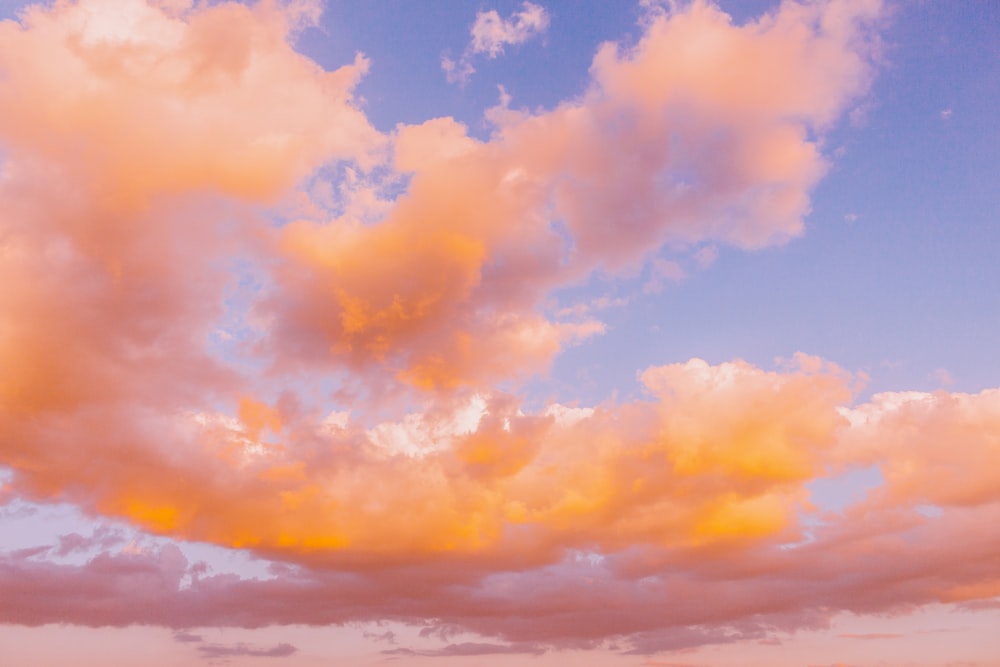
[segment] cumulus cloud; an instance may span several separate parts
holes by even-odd
[[[512,404],[491,405],[476,430],[449,451],[424,457],[350,458],[304,460],[312,476],[282,474],[289,461],[256,470],[254,486],[233,488],[234,476],[215,483],[229,486],[225,511],[197,494],[221,494],[210,481],[186,491],[199,519],[174,526],[175,534],[227,543],[252,536],[258,552],[302,565],[268,581],[197,573],[174,546],[96,555],[82,565],[49,562],[46,548],[4,554],[0,562],[1,620],[32,625],[57,622],[108,625],[155,623],[177,628],[389,620],[451,628],[499,639],[518,650],[579,647],[613,639],[629,652],[640,654],[767,637],[796,629],[827,627],[832,612],[889,613],[933,602],[967,603],[993,599],[998,593],[997,534],[980,529],[1000,519],[986,458],[993,449],[991,424],[1000,414],[995,391],[974,395],[884,395],[849,408],[851,379],[837,368],[802,357],[799,370],[767,372],[739,362],[712,366],[700,361],[652,368],[642,375],[650,395],[632,403],[602,406],[562,422],[521,414]],[[812,513],[805,484],[832,467],[865,462],[877,457],[887,485],[837,514],[819,513],[807,539],[799,517]],[[474,642],[431,650],[436,656],[474,650],[481,642]],[[191,478],[189,469],[159,469],[163,478]],[[936,518],[918,511],[928,501],[943,508]],[[183,522],[189,511],[180,497],[172,500]],[[242,513],[254,516],[252,525],[232,522]],[[154,527],[160,517],[136,517]],[[943,456],[951,473],[942,479]]]
[[[226,278],[212,265],[224,253],[250,252],[261,221],[229,202],[269,203],[323,161],[340,157],[368,162],[382,140],[351,102],[351,89],[366,69],[364,58],[327,73],[294,51],[286,40],[298,14],[268,2],[252,7],[230,2],[190,11],[178,19],[138,0],[115,4],[87,2],[25,8],[20,22],[0,23],[0,136],[6,160],[0,188],[4,245],[0,276],[0,304],[9,324],[0,329],[0,361],[6,370],[0,393],[5,416],[72,407],[97,399],[145,396],[154,402],[209,387],[220,388],[234,377],[204,351],[203,341],[212,319],[219,315]]]
[[[472,139],[463,125],[447,117],[398,128],[394,140],[394,167],[412,175],[408,195],[374,227],[350,218],[295,221],[282,230],[286,263],[278,273],[279,289],[263,308],[274,321],[269,351],[279,363],[308,368],[329,363],[381,370],[416,387],[443,388],[494,383],[501,376],[543,373],[558,350],[602,331],[596,321],[551,322],[539,316],[539,307],[554,289],[579,283],[596,271],[619,274],[634,270],[656,247],[724,243],[750,249],[783,243],[802,232],[811,189],[827,168],[816,139],[867,87],[871,78],[872,24],[880,16],[878,3],[790,5],[754,23],[738,26],[712,4],[694,3],[684,11],[651,16],[642,40],[629,49],[606,43],[595,56],[590,87],[581,98],[535,114],[510,109],[507,97],[490,115],[497,127],[488,141]],[[691,53],[691,44],[712,44],[705,53]]]
[[[696,359],[687,363],[648,369],[641,375],[651,400],[579,411],[573,419],[557,419],[558,410],[525,414],[515,396],[493,393],[472,412],[465,406],[429,414],[395,432],[405,439],[410,432],[451,435],[449,443],[410,457],[379,442],[388,429],[320,429],[306,415],[281,430],[281,448],[248,444],[248,426],[235,422],[236,431],[193,419],[159,420],[155,429],[121,423],[129,415],[118,412],[97,413],[79,433],[45,433],[40,424],[18,422],[16,435],[39,446],[32,456],[42,470],[23,476],[23,488],[90,488],[79,500],[108,513],[127,516],[148,529],[226,545],[318,557],[343,566],[404,558],[420,561],[449,554],[483,555],[510,561],[545,562],[565,548],[593,545],[612,550],[631,544],[695,544],[775,538],[791,528],[797,504],[804,499],[802,486],[816,471],[842,417],[836,409],[849,395],[845,377],[801,371],[780,375],[737,362],[714,367]],[[80,455],[101,465],[80,466]]]
[[[514,13],[508,18],[502,18],[496,10],[481,11],[477,13],[475,21],[470,29],[471,39],[462,56],[457,62],[446,56],[442,57],[442,67],[449,82],[466,82],[475,71],[472,61],[474,56],[482,54],[491,59],[503,54],[506,46],[522,44],[530,39],[543,35],[549,27],[550,17],[545,8],[526,0],[522,5],[522,9]]]

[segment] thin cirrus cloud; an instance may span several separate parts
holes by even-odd
[[[802,233],[812,190],[828,169],[821,139],[872,84],[883,5],[873,0],[792,3],[741,26],[709,2],[647,11],[636,43],[598,48],[585,92],[550,109],[527,112],[502,103],[486,112],[492,134],[482,139],[448,116],[380,133],[365,116],[353,92],[369,66],[364,56],[330,73],[293,49],[294,36],[317,19],[317,3],[202,4],[83,1],[31,8],[0,26],[0,224],[4,233],[0,269],[0,462],[14,472],[3,493],[38,502],[64,501],[162,536],[251,551],[276,563],[273,578],[249,579],[208,573],[173,544],[121,551],[119,533],[66,536],[55,546],[0,553],[0,621],[20,624],[163,625],[208,657],[291,655],[295,647],[203,644],[187,628],[398,620],[447,637],[455,628],[497,641],[456,642],[434,650],[390,649],[400,655],[468,655],[616,645],[636,655],[772,636],[777,632],[827,627],[832,612],[884,613],[936,602],[975,604],[1000,595],[999,536],[980,527],[998,522],[1000,393],[894,392],[855,402],[861,377],[802,353],[777,372],[739,361],[712,364],[696,359],[641,370],[642,396],[584,407],[558,404],[533,409],[520,382],[544,374],[559,351],[605,331],[598,308],[551,308],[555,293],[599,274],[613,279],[650,265],[662,280],[681,276],[655,253],[668,245],[708,269],[722,245],[751,250],[783,244]],[[469,53],[491,56],[544,30],[545,11],[528,2],[514,19],[478,19]],[[810,481],[878,464],[885,483],[839,514],[811,503]],[[364,176],[338,184],[361,203],[330,210],[312,187],[335,162]],[[207,342],[231,318],[239,319],[242,337],[221,351]],[[233,285],[250,272],[260,280],[241,310],[233,313]]]
[[[492,60],[502,54],[507,46],[522,44],[530,39],[543,36],[550,24],[550,16],[545,8],[525,0],[520,11],[514,13],[507,19],[502,18],[496,10],[481,11],[476,14],[475,20],[470,30],[470,42],[457,62],[446,56],[442,56],[441,67],[450,83],[466,83],[475,71],[473,59],[481,54]]]
[[[506,645],[476,642],[465,642],[467,643],[449,644],[439,649],[419,650],[404,648],[384,650],[382,654],[394,656],[441,657],[453,657],[510,654],[519,654],[540,655],[546,651],[542,648],[531,645],[522,646],[518,645]]]
[[[243,643],[234,645],[204,644],[198,646],[198,651],[204,658],[211,659],[242,657],[284,658],[293,655],[298,649],[293,645],[286,643],[281,643],[269,648],[254,647]]]

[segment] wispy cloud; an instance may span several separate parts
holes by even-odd
[[[243,643],[226,645],[222,644],[200,644],[197,649],[203,658],[211,659],[241,657],[254,657],[281,658],[293,655],[298,649],[293,645],[286,643],[281,643],[269,648],[262,648]]]
[[[475,71],[472,60],[478,55],[484,55],[491,60],[502,54],[507,46],[521,44],[533,38],[543,35],[549,27],[550,17],[545,8],[525,0],[520,11],[514,13],[508,18],[502,18],[496,10],[481,11],[477,13],[475,21],[470,30],[471,39],[459,60],[455,61],[446,56],[442,57],[442,67],[449,82],[466,82]]]
[[[431,649],[422,649],[400,648],[381,651],[386,655],[401,655],[427,657],[464,657],[488,655],[516,655],[521,654],[540,655],[546,652],[545,648],[530,644],[502,644],[475,642],[462,642],[464,643],[449,644],[441,648]]]

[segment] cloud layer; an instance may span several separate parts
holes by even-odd
[[[483,139],[447,116],[381,133],[368,122],[352,92],[369,65],[363,55],[331,73],[294,51],[295,35],[319,17],[314,2],[211,4],[84,0],[28,9],[0,29],[0,463],[14,472],[0,497],[72,502],[90,514],[121,518],[150,533],[248,550],[275,561],[273,579],[209,575],[172,545],[122,552],[119,535],[65,536],[59,544],[0,555],[0,622],[27,624],[211,626],[396,620],[425,625],[445,639],[462,629],[507,642],[453,642],[434,654],[525,653],[618,640],[627,652],[648,653],[824,625],[836,611],[886,612],[934,602],[986,603],[1000,594],[999,538],[982,528],[1000,520],[1000,393],[886,393],[856,404],[859,378],[823,360],[799,354],[781,371],[695,359],[641,370],[642,397],[585,407],[555,403],[531,410],[522,383],[544,374],[558,352],[605,330],[594,308],[560,307],[557,290],[648,270],[654,280],[678,275],[667,255],[708,267],[722,244],[752,251],[801,235],[811,191],[827,169],[821,138],[867,90],[872,78],[882,4],[871,0],[793,3],[741,26],[709,2],[646,12],[637,42],[600,46],[585,91],[552,109],[527,112],[505,97],[486,113],[492,133]],[[513,20],[481,14],[470,50],[490,57],[546,29],[545,10],[528,2]],[[810,482],[874,465],[885,483],[839,514],[812,504]],[[285,656],[296,648],[203,645],[205,656]]]

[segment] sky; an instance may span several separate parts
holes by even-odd
[[[22,667],[394,665],[648,667],[998,667],[1000,657],[1000,289],[1000,4],[985,0],[588,1],[84,0],[34,3],[0,0],[0,664]]]

